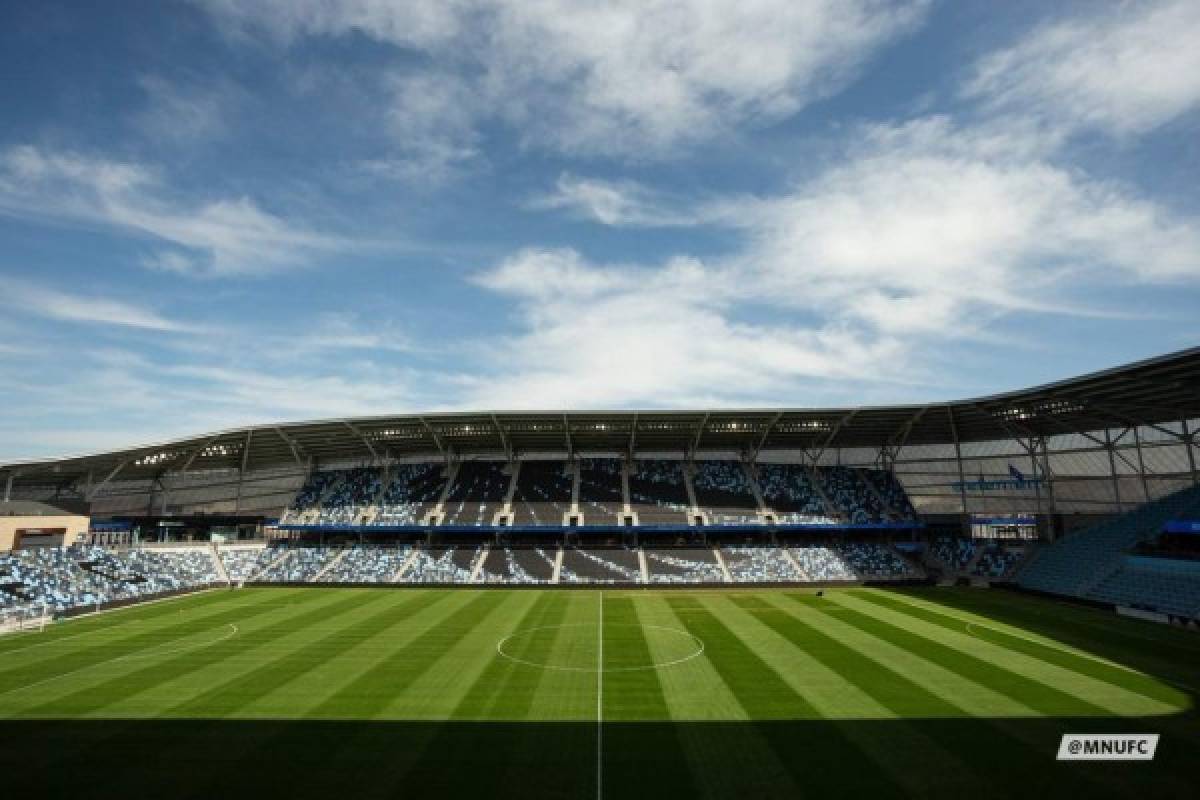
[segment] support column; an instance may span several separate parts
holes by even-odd
[[[1187,420],[1185,419],[1181,421],[1182,425],[1182,430],[1188,459],[1189,469],[1191,476],[1193,486],[1200,485],[1200,476],[1198,476],[1194,448],[1193,438],[1194,434],[1189,432]]]
[[[965,483],[965,475],[963,467],[960,443],[952,409],[947,406],[947,412],[954,445],[959,488],[961,513],[965,519],[967,513],[967,503]]]
[[[1110,472],[1113,491],[1118,513],[1123,513],[1123,505],[1121,499],[1119,483],[1118,477],[1115,468],[1115,449],[1111,437],[1110,429],[1105,428],[1105,446],[1108,454],[1108,458],[1110,465]]]
[[[1056,498],[1053,483],[1053,477],[1050,467],[1048,457],[1048,447],[1044,436],[1039,439],[1041,449],[1042,473],[1047,489],[1047,497],[1049,505],[1049,511],[1051,515],[1057,514]]]
[[[1027,446],[1025,445],[1031,459],[1031,463],[1033,467],[1033,484],[1035,492],[1036,515],[1041,515],[1042,511],[1042,505],[1041,484],[1036,480],[1037,476],[1037,466],[1034,454],[1035,450],[1034,438],[1031,436]]]
[[[1138,460],[1139,473],[1144,495],[1145,502],[1150,502],[1151,498],[1149,490],[1139,430],[1136,426],[1133,429],[1136,452]]]
[[[581,459],[576,457],[572,457],[569,462],[572,473],[572,483],[571,498],[569,515],[580,516],[579,502],[581,479]]]
[[[4,502],[11,502],[11,493],[14,480],[16,475],[15,471],[10,471],[8,474],[5,487]]]

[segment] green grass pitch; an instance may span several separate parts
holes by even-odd
[[[42,632],[0,637],[0,784],[6,797],[513,797],[995,797],[1200,796],[1200,724],[1193,704],[1200,681],[1200,635],[1000,591],[933,589],[758,590],[606,591],[273,588],[209,592],[55,625]],[[1056,763],[1058,740],[1064,732],[1161,733],[1157,757],[1153,763]]]

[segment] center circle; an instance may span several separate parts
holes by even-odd
[[[702,654],[705,648],[702,639],[682,629],[665,626],[615,623],[604,623],[602,644],[599,624],[586,622],[531,627],[516,631],[497,642],[496,651],[499,656],[519,664],[545,669],[589,673],[604,673],[659,669],[684,663]],[[640,631],[647,653],[630,656],[630,649],[621,647],[625,632]]]

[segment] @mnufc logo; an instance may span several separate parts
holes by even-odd
[[[1153,760],[1160,734],[1063,734],[1057,756],[1057,760],[1100,760],[1123,761],[1146,761]]]

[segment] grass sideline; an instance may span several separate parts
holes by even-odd
[[[824,598],[800,589],[593,592],[257,588],[192,595],[56,625],[41,634],[0,638],[0,781],[11,796],[327,797],[596,797],[599,777],[606,797],[1009,796],[1196,797],[1200,792],[1200,737],[1194,687],[1200,686],[1200,635],[1021,595],[968,589],[825,589]],[[1158,758],[1151,764],[1057,763],[1053,757],[1065,732],[1160,732]]]

